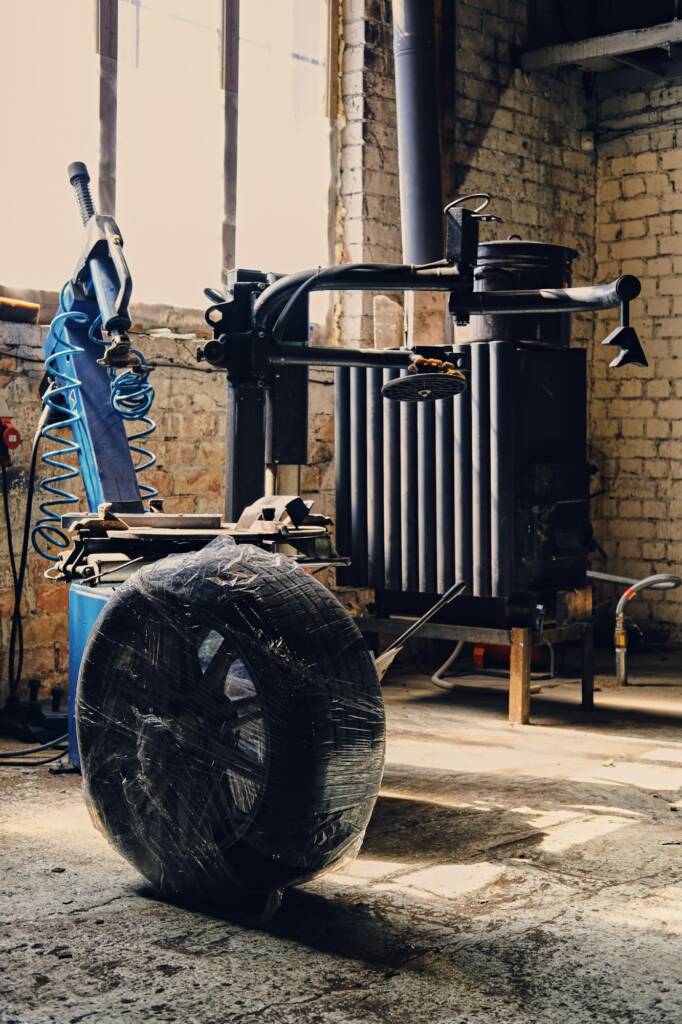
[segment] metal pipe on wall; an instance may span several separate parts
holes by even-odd
[[[393,37],[403,256],[406,263],[424,263],[442,257],[442,199],[434,0],[393,0]]]

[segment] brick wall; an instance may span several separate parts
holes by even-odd
[[[143,477],[157,487],[170,512],[221,511],[223,500],[224,376],[198,367],[194,360],[192,344],[169,340],[157,341],[139,338],[149,359],[161,363],[152,376],[157,395],[153,413],[159,426],[149,446],[157,455],[157,466]],[[0,403],[12,415],[24,442],[14,455],[8,475],[15,547],[19,547],[31,443],[40,411],[38,389],[43,373],[41,344],[47,328],[0,324]],[[31,553],[24,601],[26,656],[23,678],[40,677],[45,687],[64,682],[66,667],[66,623],[67,589],[64,584],[46,581],[43,574],[49,563]],[[1,530],[3,549],[0,559],[0,607],[3,619],[0,628],[0,700],[6,695],[7,655],[13,594],[3,526]],[[41,494],[38,490],[34,507],[35,523]],[[71,490],[82,495],[77,483]],[[166,364],[172,360],[176,365],[172,369]],[[41,465],[39,478],[46,476]]]
[[[225,419],[225,374],[197,364],[194,357],[195,344],[186,340],[137,338],[149,360],[158,364],[152,378],[157,393],[153,413],[158,426],[148,445],[157,455],[157,465],[144,476],[165,499],[166,512],[222,512],[223,504],[224,433]],[[40,410],[38,388],[43,374],[42,341],[47,328],[0,324],[0,416],[4,407],[13,418],[24,440],[9,471],[10,499],[15,546],[19,545],[25,501],[30,448]],[[45,580],[43,574],[49,563],[31,553],[24,601],[26,656],[23,678],[40,677],[46,690],[56,683],[64,683],[66,669],[67,589],[64,584]],[[317,510],[331,511],[333,501],[333,421],[329,378],[312,370],[310,394],[310,465],[302,471],[301,490],[304,495],[315,500]],[[0,566],[0,704],[6,696],[7,656],[13,600],[12,583],[5,547],[4,527],[0,527],[1,552]],[[41,498],[38,490],[34,507],[34,523]],[[82,494],[76,481],[73,492]],[[40,479],[45,475],[41,464]]]
[[[447,197],[474,191],[490,192],[494,198],[490,210],[503,218],[503,224],[482,227],[481,238],[504,238],[513,232],[529,239],[572,246],[581,254],[574,267],[574,281],[591,281],[594,267],[594,203],[595,155],[589,151],[588,112],[580,72],[568,71],[555,75],[534,74],[528,77],[514,67],[514,50],[523,44],[526,34],[527,0],[456,0],[454,104],[443,112],[444,185]],[[592,318],[575,319],[573,337],[586,342],[591,334]],[[443,53],[446,63],[449,51],[446,40]]]
[[[505,224],[483,230],[483,237],[504,237],[513,231],[537,240],[574,245],[580,252],[575,277],[591,281],[594,267],[594,213],[595,157],[589,148],[588,113],[580,72],[526,76],[514,68],[514,49],[524,42],[528,0],[456,0],[454,31],[441,41],[441,79],[445,100],[442,111],[442,145],[444,199],[466,191],[484,190],[493,193],[495,210]],[[343,224],[338,255],[343,261],[400,261],[400,216],[390,0],[344,0],[345,41],[340,196]],[[344,296],[341,339],[349,343],[372,338],[371,299],[359,293]],[[589,317],[577,334],[587,340],[592,323]]]
[[[342,109],[340,113],[339,242],[336,257],[339,262],[399,262],[401,258],[400,216],[390,0],[343,0],[343,37]],[[369,293],[352,292],[343,294],[339,308],[339,341],[349,345],[371,343],[373,335],[372,297]]]
[[[591,420],[594,460],[599,464],[604,495],[595,503],[594,518],[598,537],[609,557],[609,570],[639,577],[658,571],[678,571],[682,555],[682,524],[679,513],[682,490],[682,374],[678,353],[682,322],[682,130],[679,126],[682,107],[682,85],[654,85],[645,89],[641,85],[600,101],[598,139],[596,252],[598,277],[605,280],[627,272],[642,277],[642,297],[633,304],[633,321],[647,351],[649,368],[606,372],[612,349],[602,349],[597,342],[618,322],[613,316],[600,317],[593,350]],[[639,597],[638,610],[647,604],[650,615],[673,626],[677,633],[682,625],[682,591]]]

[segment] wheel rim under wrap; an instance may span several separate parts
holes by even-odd
[[[83,658],[78,689],[78,732],[86,794],[93,818],[115,847],[157,888],[172,895],[238,905],[251,897],[311,878],[359,848],[380,785],[384,748],[383,708],[375,669],[356,626],[328,590],[290,559],[221,537],[196,554],[171,556],[134,574],[114,595],[99,619]]]

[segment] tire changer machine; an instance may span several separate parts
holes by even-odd
[[[69,583],[69,756],[74,767],[79,765],[75,720],[77,680],[84,647],[113,591],[139,568],[174,553],[197,551],[219,535],[291,556],[307,568],[348,565],[349,558],[336,552],[328,518],[317,514],[297,495],[264,494],[267,466],[306,463],[309,366],[359,367],[389,371],[381,392],[386,402],[427,403],[451,399],[468,385],[462,354],[445,345],[440,349],[381,349],[311,346],[308,342],[308,297],[314,290],[439,291],[449,294],[451,312],[459,320],[469,314],[560,314],[621,307],[621,324],[602,342],[618,349],[611,366],[647,365],[629,315],[629,304],[640,292],[639,280],[629,275],[604,285],[482,292],[476,288],[479,223],[490,218],[457,202],[446,211],[446,252],[442,260],[426,265],[344,265],[281,276],[241,269],[230,271],[226,296],[207,289],[212,303],[205,316],[214,334],[196,356],[227,375],[224,513],[181,515],[164,513],[163,501],[142,477],[154,459],[142,442],[155,427],[149,415],[153,394],[150,365],[129,339],[132,281],[123,253],[122,234],[112,217],[95,212],[86,166],[77,162],[68,168],[85,231],[85,243],[71,279],[67,282],[44,345],[46,375],[40,432],[53,449],[42,458],[54,472],[43,483],[42,515],[32,533],[36,551],[53,562],[45,575]],[[64,485],[80,473],[88,510],[65,510],[59,506],[78,503]],[[441,580],[440,594],[456,581]]]
[[[458,201],[445,209],[446,243],[444,258],[425,265],[349,264],[284,275],[242,269],[230,270],[226,296],[207,289],[212,304],[205,315],[213,335],[197,356],[226,375],[225,512],[194,515],[167,514],[155,489],[143,481],[143,474],[156,460],[145,445],[155,426],[150,414],[155,392],[150,377],[154,367],[132,346],[130,304],[132,285],[120,230],[113,217],[95,212],[86,166],[77,162],[68,168],[85,230],[85,244],[44,343],[43,414],[34,446],[49,441],[40,517],[31,534],[37,552],[52,562],[46,577],[69,583],[69,756],[74,767],[81,765],[76,727],[79,674],[118,591],[122,594],[141,568],[165,564],[169,556],[200,552],[217,539],[254,546],[270,556],[288,555],[307,569],[337,565],[351,582],[369,583],[393,599],[402,579],[395,530],[402,539],[404,583],[414,590],[410,537],[417,524],[410,519],[412,477],[399,484],[399,467],[418,441],[417,462],[435,437],[416,428],[416,411],[441,409],[437,460],[451,484],[457,459],[458,402],[476,403],[483,378],[478,362],[486,345],[386,349],[313,346],[308,343],[308,297],[312,291],[443,292],[450,296],[450,310],[459,324],[470,314],[514,316],[522,324],[541,323],[546,314],[563,314],[621,306],[621,324],[603,342],[618,349],[610,366],[647,365],[629,316],[629,303],[640,293],[639,281],[629,275],[606,285],[575,288],[535,279],[534,287],[481,289],[481,273],[490,244],[478,245],[479,222],[494,219]],[[268,467],[307,462],[308,367],[337,367],[338,518],[335,550],[329,518],[311,513],[311,504],[294,495],[264,494]],[[543,357],[558,359],[553,380],[582,353],[549,347],[541,335],[509,343],[495,365],[501,382],[507,376],[506,405],[532,397],[518,385],[527,377],[543,391]],[[458,579],[478,596],[481,568],[461,566],[461,549],[428,569],[421,596],[429,607],[446,593],[460,593]],[[526,626],[537,617],[538,595],[527,593],[519,604],[510,597],[528,579],[517,581],[510,575],[503,604],[508,623]],[[372,416],[384,415],[383,480],[365,460],[372,437]],[[519,522],[500,514],[493,526],[498,547],[513,546]],[[67,487],[80,475],[88,509],[68,510],[79,502]],[[562,387],[586,387],[582,369],[567,371]],[[346,612],[337,605],[337,614],[360,646],[364,644]],[[375,555],[375,576],[368,575],[368,536]],[[486,486],[498,487],[497,462]],[[439,516],[439,533],[456,529]],[[459,493],[455,489],[443,509],[452,509]],[[385,529],[372,531],[381,510]],[[131,633],[126,646],[143,642]]]

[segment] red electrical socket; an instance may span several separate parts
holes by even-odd
[[[0,466],[7,468],[11,463],[10,452],[16,449],[21,442],[21,437],[16,427],[13,423],[11,417],[4,417],[0,416]]]

